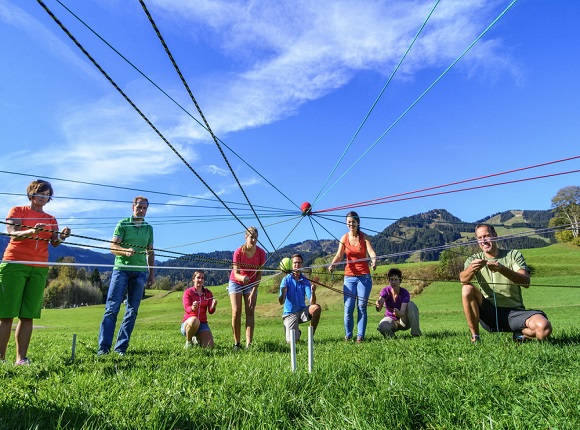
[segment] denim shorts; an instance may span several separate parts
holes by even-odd
[[[247,295],[251,294],[253,286],[242,285],[230,280],[228,284],[228,289],[227,287],[228,293],[229,295],[234,294],[242,294]]]
[[[197,333],[200,333],[204,331],[208,331],[210,330],[209,326],[207,322],[201,322],[199,327]],[[185,320],[181,325],[181,332],[183,336],[186,336],[185,327]]]

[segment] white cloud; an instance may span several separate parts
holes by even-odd
[[[181,23],[180,29],[191,32],[198,31],[193,37],[205,39],[234,63],[226,73],[214,74],[201,86],[208,103],[204,110],[217,135],[271,123],[296,113],[302,104],[319,98],[345,85],[358,71],[370,71],[386,76],[390,75],[433,6],[431,1],[384,2],[367,1],[354,4],[350,1],[317,2],[305,1],[284,2],[258,1],[212,1],[196,2],[169,0],[156,0],[157,13]],[[460,55],[498,13],[493,6],[500,3],[480,0],[467,2],[457,0],[440,3],[399,72],[398,79],[410,79],[419,70],[435,67],[441,71]],[[519,74],[508,59],[498,54],[501,43],[488,36],[457,65],[475,75],[474,71],[501,69]],[[178,133],[191,138],[200,138],[200,127],[191,125],[191,119],[184,119]]]
[[[204,173],[221,176],[228,176],[230,173],[230,171],[225,169],[220,168],[214,165],[212,165],[202,166],[201,171]]]

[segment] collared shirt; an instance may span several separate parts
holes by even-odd
[[[295,279],[292,273],[290,273],[283,278],[280,285],[279,297],[282,297],[282,289],[286,286],[286,295],[284,304],[283,315],[284,316],[301,311],[306,305],[305,300],[307,296],[310,303],[312,291],[310,281],[301,273],[298,280]]]
[[[115,260],[115,269],[119,270],[142,271],[147,271],[147,254],[144,252],[148,247],[153,246],[153,227],[144,220],[138,226],[134,224],[132,216],[119,221],[113,233],[113,237],[121,240],[123,248],[134,248],[135,254],[129,257],[124,255],[116,255]],[[142,268],[134,267],[124,267],[127,266],[143,266]]]

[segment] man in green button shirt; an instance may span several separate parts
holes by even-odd
[[[105,311],[100,329],[98,355],[108,354],[111,349],[116,322],[120,307],[126,295],[127,300],[125,314],[118,333],[114,351],[123,356],[129,345],[129,340],[135,324],[139,307],[146,285],[153,285],[154,279],[153,228],[144,220],[149,204],[147,198],[139,196],[134,199],[132,207],[133,216],[120,220],[115,229],[110,249],[115,256],[115,263],[107,296]]]

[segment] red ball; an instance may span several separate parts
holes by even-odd
[[[312,210],[312,207],[310,203],[308,202],[303,202],[300,208],[302,212],[302,215],[310,215]]]

